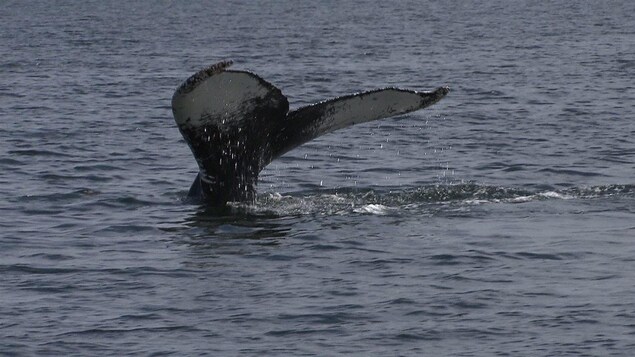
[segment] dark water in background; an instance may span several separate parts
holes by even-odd
[[[0,11],[0,352],[7,355],[205,355],[626,355],[635,352],[635,109],[635,1],[344,2],[250,2],[228,5],[217,2],[198,4],[167,1],[4,2]],[[450,84],[453,92],[435,107],[395,119],[361,125],[318,139],[286,155],[262,172],[258,205],[220,214],[183,201],[197,167],[173,122],[169,99],[178,84],[202,66],[230,57],[239,69],[251,69],[281,88],[295,106],[356,91],[394,85],[422,90]]]

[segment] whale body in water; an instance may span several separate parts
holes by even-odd
[[[320,102],[290,111],[288,100],[279,89],[255,74],[247,71],[227,69],[233,62],[224,61],[205,68],[194,74],[178,87],[172,98],[173,115],[180,131],[191,149],[199,167],[199,172],[189,191],[189,196],[215,206],[224,206],[228,201],[253,202],[256,196],[256,184],[260,171],[273,160],[294,148],[317,137],[355,124],[403,114],[427,107],[442,99],[450,90],[446,87],[424,92],[394,88],[380,89],[348,95]]]

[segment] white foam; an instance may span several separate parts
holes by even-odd
[[[390,209],[389,207],[379,204],[367,204],[369,205],[365,205],[358,208],[353,209],[353,212],[359,213],[363,213],[379,215],[383,215],[387,214]]]

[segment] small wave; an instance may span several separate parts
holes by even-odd
[[[22,197],[22,201],[34,202],[32,201],[61,202],[67,202],[73,200],[82,198],[88,196],[92,196],[99,195],[101,192],[87,188],[83,188],[74,191],[61,193],[41,194],[27,195]]]
[[[81,269],[71,268],[45,267],[35,266],[23,264],[13,264],[9,265],[0,265],[0,273],[16,273],[39,274],[43,275],[48,274],[69,274],[81,272]]]
[[[595,172],[583,171],[568,169],[545,168],[538,171],[542,172],[553,173],[561,175],[577,176],[590,177],[595,177],[608,176],[606,175],[601,173]]]
[[[17,160],[13,158],[0,158],[0,165],[15,166],[21,166],[26,164],[25,162]]]
[[[183,331],[187,332],[200,331],[198,328],[186,325],[178,325],[174,326],[155,326],[131,328],[92,328],[80,330],[76,330],[64,332],[57,334],[58,337],[68,336],[89,335],[108,335],[110,336],[120,334],[136,333],[149,332],[153,333],[160,332],[170,332]]]
[[[72,155],[66,154],[61,152],[50,150],[23,149],[18,150],[11,150],[7,153],[11,155],[24,156],[30,156],[28,157],[34,156],[57,157],[72,157]]]

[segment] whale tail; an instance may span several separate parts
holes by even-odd
[[[392,88],[382,89],[345,96],[321,102],[290,111],[288,100],[279,89],[251,72],[227,70],[232,62],[226,61],[208,67],[194,74],[177,89],[172,99],[173,114],[179,129],[192,151],[199,167],[199,173],[192,186],[189,195],[199,197],[210,204],[221,206],[230,201],[254,201],[258,173],[273,160],[294,148],[321,135],[359,123],[385,118],[414,111],[432,105],[444,97],[450,91],[445,86],[430,92],[421,92]]]

